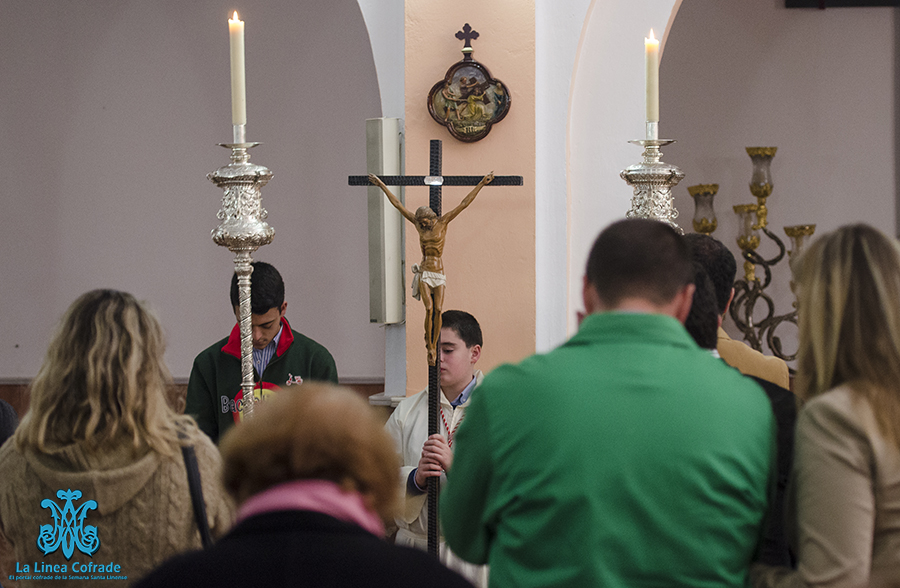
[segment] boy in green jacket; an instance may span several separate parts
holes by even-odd
[[[326,348],[313,340],[293,330],[284,316],[287,306],[284,296],[284,282],[279,272],[270,263],[254,262],[251,278],[251,312],[254,376],[254,397],[264,399],[279,389],[301,385],[304,381],[315,380],[339,383],[334,360]],[[200,428],[216,443],[224,432],[241,419],[243,402],[240,339],[240,329],[237,323],[229,336],[215,343],[197,356],[194,362],[187,390],[186,412],[195,418]],[[236,273],[231,281],[231,301],[235,316],[239,318],[239,303]]]

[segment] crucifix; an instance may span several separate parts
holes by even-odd
[[[522,186],[523,182],[522,176],[495,176],[491,173],[486,176],[442,176],[442,144],[440,140],[430,140],[430,176],[349,176],[349,185],[360,186],[372,184],[379,186],[391,202],[418,230],[423,256],[422,264],[413,266],[414,276],[413,286],[414,296],[422,299],[426,309],[425,330],[425,339],[428,352],[428,436],[439,433],[438,415],[440,404],[440,345],[441,311],[444,289],[444,277],[441,259],[447,224],[472,202],[483,186]],[[421,207],[414,214],[407,210],[389,190],[386,185],[403,186],[429,185],[429,207]],[[437,508],[439,478],[429,477],[428,482],[428,551],[437,557],[439,542]],[[442,216],[442,185],[475,187],[456,208]]]

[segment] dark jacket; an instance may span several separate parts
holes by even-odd
[[[794,449],[794,433],[797,417],[797,405],[795,395],[789,390],[771,382],[755,376],[748,376],[761,386],[770,400],[777,427],[777,438],[776,483],[768,515],[766,528],[757,561],[770,565],[793,566],[793,558],[790,552],[785,530],[785,506],[786,492],[792,468]]]
[[[240,420],[243,400],[239,325],[235,325],[230,336],[217,342],[199,354],[194,361],[188,386],[185,412],[195,418],[200,428],[215,442],[236,422]],[[309,380],[339,382],[334,360],[326,348],[313,340],[291,329],[287,320],[282,318],[283,328],[275,354],[261,375],[254,372],[254,393],[262,399],[277,389],[289,389]]]
[[[257,515],[244,520],[210,549],[181,555],[169,560],[136,584],[136,588],[194,588],[227,586],[280,588],[285,587],[308,587],[349,588],[390,586],[400,588],[471,588],[470,584],[456,573],[446,568],[434,557],[420,550],[395,546],[351,523],[341,521],[321,513],[306,511],[280,511]]]

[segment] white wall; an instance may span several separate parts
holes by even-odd
[[[195,353],[227,334],[233,324],[228,291],[233,255],[210,240],[223,193],[204,177],[228,161],[228,152],[215,143],[231,141],[227,19],[236,5],[218,0],[182,2],[9,0],[0,23],[0,158],[6,170],[0,219],[0,301],[0,379],[33,378],[42,359],[52,328],[71,300],[90,288],[111,287],[130,291],[156,306],[169,336],[168,365],[177,378],[187,378]],[[346,186],[346,176],[365,172],[364,119],[382,115],[375,68],[362,14],[356,0],[307,3],[243,0],[237,8],[246,24],[248,107],[248,139],[264,143],[252,151],[252,161],[270,167],[275,177],[262,193],[276,237],[254,257],[274,263],[286,277],[289,319],[296,328],[327,346],[333,352],[342,378],[379,379],[384,375],[383,334],[368,322],[367,259],[365,190]]]
[[[358,0],[362,12],[365,19],[377,73],[383,116],[403,120],[405,109],[405,4],[403,0]],[[384,361],[384,390],[388,396],[406,390],[406,322],[383,325],[384,339],[383,347]],[[401,169],[404,163],[403,145],[401,147]],[[403,250],[403,238],[401,234],[401,253]]]
[[[536,14],[536,84],[535,93],[536,119],[535,204],[536,226],[535,237],[536,273],[536,350],[541,353],[560,345],[567,337],[568,249],[568,224],[569,218],[567,138],[571,92],[577,56],[590,0],[537,0],[535,4]]]
[[[394,118],[403,118],[405,101],[404,92],[404,66],[405,62],[404,29],[404,0],[357,0],[365,20],[378,77],[383,116]]]
[[[640,161],[642,149],[626,142],[645,137],[644,39],[652,27],[659,38],[677,4],[676,0],[593,0],[582,35],[572,90],[571,107],[569,113],[569,193],[570,201],[568,266],[569,270],[568,318],[570,332],[575,326],[575,311],[583,307],[581,282],[589,249],[600,230],[613,221],[623,218],[630,207],[631,189],[618,175],[621,170]],[[660,134],[668,136],[668,127],[662,122]],[[667,160],[671,147],[664,152]]]
[[[896,123],[895,28],[896,8],[785,9],[783,1],[751,2],[722,2],[718,0],[684,0],[668,36],[660,71],[662,133],[679,141],[666,150],[666,161],[678,165],[687,175],[675,191],[682,227],[689,231],[694,208],[686,186],[715,182],[721,186],[715,201],[719,227],[713,235],[727,244],[739,259],[737,216],[731,211],[734,204],[756,202],[747,188],[752,168],[745,146],[778,146],[772,166],[774,192],[767,202],[770,229],[787,242],[783,226],[815,223],[817,235],[849,222],[866,222],[890,234],[895,234],[896,182],[895,159]],[[771,289],[776,296],[776,313],[791,311],[790,274],[786,260],[777,268]],[[782,330],[788,352],[796,350],[796,332],[790,325]],[[772,257],[778,250],[771,242],[759,248],[764,257]],[[728,318],[725,328],[735,336],[738,332]]]

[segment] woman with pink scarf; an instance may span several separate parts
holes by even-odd
[[[240,505],[236,527],[210,549],[172,558],[137,584],[138,588],[224,586],[326,586],[335,588],[364,586],[431,587],[469,587],[469,583],[423,551],[393,546],[384,539],[384,521],[392,521],[398,494],[398,464],[394,445],[368,403],[351,390],[328,384],[309,382],[297,391],[282,391],[258,407],[253,417],[227,433],[222,442],[225,486]]]

